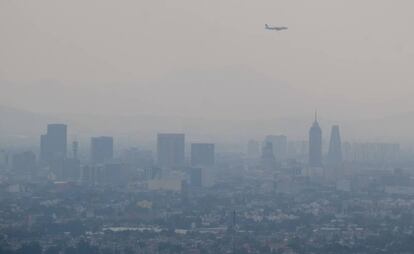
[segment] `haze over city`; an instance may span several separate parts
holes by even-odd
[[[413,78],[410,67],[413,62],[413,36],[409,32],[413,17],[408,11],[414,6],[410,1],[391,2],[387,1],[333,1],[320,0],[304,3],[293,3],[289,1],[211,1],[207,3],[196,1],[72,1],[59,2],[43,0],[34,2],[18,1],[4,1],[0,2],[2,45],[0,50],[1,106],[38,113],[58,115],[130,115],[204,119],[207,126],[223,136],[230,133],[219,124],[230,128],[248,121],[261,121],[260,130],[249,128],[245,131],[259,136],[269,129],[290,130],[289,119],[294,127],[296,120],[306,124],[315,109],[329,122],[349,124],[349,139],[357,139],[363,137],[371,140],[410,139],[408,130],[388,122],[401,121],[403,126],[413,127],[414,123],[405,116],[412,116]],[[262,28],[264,23],[288,25],[290,29],[285,33],[270,33]],[[299,138],[304,128],[290,133]],[[281,127],[277,120],[287,121]],[[371,134],[373,126],[379,129]],[[379,127],[373,120],[381,122]]]
[[[103,0],[0,0],[0,254],[335,254],[414,253],[414,79],[412,68],[414,63],[413,2],[406,0],[393,1],[381,0],[314,0],[310,1],[186,0],[117,1]]]

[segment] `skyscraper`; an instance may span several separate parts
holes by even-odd
[[[191,165],[194,166],[213,166],[215,162],[215,145],[213,144],[201,143],[194,143],[192,144],[191,145]]]
[[[340,164],[342,161],[342,154],[341,139],[340,135],[339,126],[338,125],[334,125],[333,127],[332,125],[331,133],[329,149],[328,154],[328,163],[333,164]]]
[[[63,124],[49,124],[47,127],[47,132],[45,135],[41,135],[41,151],[40,156],[42,161],[49,163],[53,161],[62,161],[66,158],[67,154],[67,125]]]
[[[108,162],[112,160],[113,158],[113,138],[111,137],[103,136],[101,137],[95,137],[91,138],[91,159],[92,163],[98,164]]]
[[[317,120],[317,113],[315,113],[315,120],[312,126],[309,131],[309,166],[314,167],[322,167],[322,131]]]
[[[272,170],[276,169],[276,163],[273,148],[273,146],[271,142],[265,142],[264,146],[262,148],[262,155],[261,159],[262,163],[262,168],[266,170]]]
[[[163,167],[170,168],[178,168],[184,166],[185,162],[185,134],[165,133],[161,133],[157,135],[157,160],[158,166]]]

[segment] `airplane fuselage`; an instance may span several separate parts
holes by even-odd
[[[270,26],[267,24],[265,24],[265,28],[266,30],[270,30],[279,31],[286,30],[289,28],[285,27],[278,27]]]

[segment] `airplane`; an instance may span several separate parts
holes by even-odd
[[[270,26],[267,24],[265,24],[265,29],[268,30],[272,30],[279,31],[286,30],[289,28],[287,27],[278,27]]]

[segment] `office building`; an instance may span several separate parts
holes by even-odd
[[[265,170],[272,170],[276,169],[276,162],[273,149],[273,146],[271,142],[265,142],[264,146],[262,148],[262,155],[261,159],[262,163],[262,168]]]
[[[185,163],[185,135],[183,134],[166,133],[162,133],[157,135],[157,162],[159,167],[172,169],[177,168],[182,168]]]
[[[47,133],[41,136],[41,148],[40,157],[42,162],[49,163],[58,161],[62,161],[66,158],[67,154],[67,125],[63,124],[49,124],[47,127]]]
[[[340,134],[339,127],[338,125],[334,125],[331,130],[331,134],[329,147],[327,161],[328,159],[328,163],[337,165],[341,163],[342,161],[342,147]]]

